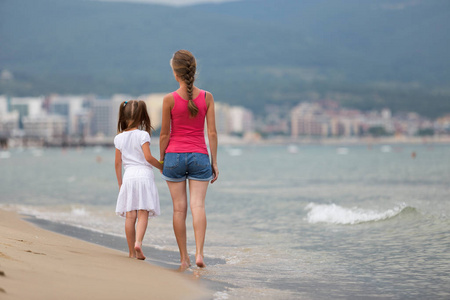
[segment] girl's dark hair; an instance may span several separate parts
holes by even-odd
[[[173,56],[171,60],[171,64],[172,68],[178,77],[182,79],[186,83],[187,87],[188,99],[188,106],[189,112],[191,117],[195,117],[199,110],[193,100],[193,85],[195,80],[196,66],[196,62],[195,58],[191,52],[187,50],[178,50]]]
[[[120,104],[117,130],[119,134],[120,133],[128,129],[137,127],[139,129],[146,131],[151,135],[151,130],[153,130],[145,102],[141,100],[128,100],[130,101],[125,101]]]

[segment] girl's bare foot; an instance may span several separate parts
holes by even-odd
[[[140,260],[145,260],[146,258],[142,251],[142,243],[136,242],[135,245],[134,250],[135,248],[136,254],[136,258]]]
[[[198,254],[197,256],[196,254],[196,265],[201,268],[207,267],[206,266],[206,265],[203,260],[203,255]]]

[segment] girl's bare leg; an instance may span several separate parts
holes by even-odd
[[[186,181],[180,182],[171,182],[167,181],[168,186],[170,191],[173,203],[173,226],[175,235],[179,249],[180,253],[180,270],[184,270],[190,266],[190,261],[187,249],[186,226],[187,204]]]
[[[125,229],[126,237],[129,250],[129,257],[134,258],[136,257],[136,253],[134,248],[135,244],[136,233],[135,226],[137,214],[136,211],[129,211],[131,212],[126,212]]]
[[[145,256],[142,251],[142,242],[147,228],[148,222],[148,218],[149,212],[145,210],[140,210],[137,212],[137,216],[136,237],[135,242],[134,249],[136,253],[136,258],[141,260],[145,260]]]
[[[195,237],[196,247],[196,255],[195,257],[197,266],[202,268],[206,266],[203,259],[204,254],[203,251],[204,244],[207,224],[205,208],[205,199],[208,185],[210,181],[203,181],[189,180],[190,206],[193,218],[193,224]]]

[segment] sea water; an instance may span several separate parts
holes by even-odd
[[[208,225],[205,248],[207,268],[195,271],[197,276],[223,284],[224,288],[215,292],[214,299],[450,299],[450,145],[313,146],[297,144],[292,152],[293,146],[220,146],[218,158],[220,173],[219,180],[209,187],[206,202]],[[14,210],[40,218],[117,236],[124,236],[122,219],[114,214],[118,188],[114,170],[114,148],[49,149],[12,149],[0,155],[0,207]],[[158,250],[177,252],[177,247],[172,228],[172,204],[166,184],[154,170],[160,197],[162,215],[150,221],[144,244]],[[196,253],[190,215],[188,221],[188,248],[191,254]],[[151,149],[157,154],[157,146]]]

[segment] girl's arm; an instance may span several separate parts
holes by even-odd
[[[116,147],[115,156],[115,170],[118,183],[120,190],[120,188],[122,184],[122,162],[121,153]]]
[[[207,128],[209,144],[211,155],[211,164],[214,178],[210,181],[213,183],[217,180],[219,173],[217,161],[217,152],[218,142],[216,126],[215,121],[215,114],[214,99],[211,93],[207,92],[206,95],[207,112],[206,114]]]
[[[153,166],[158,169],[161,170],[163,169],[163,164],[160,163],[156,158],[152,156],[149,142],[147,142],[142,145],[142,149],[146,160],[148,162]]]
[[[160,160],[164,162],[165,151],[168,145],[170,137],[170,131],[171,111],[172,107],[173,109],[174,103],[174,99],[172,94],[168,94],[164,97],[163,101],[162,114],[162,120],[160,136]]]

